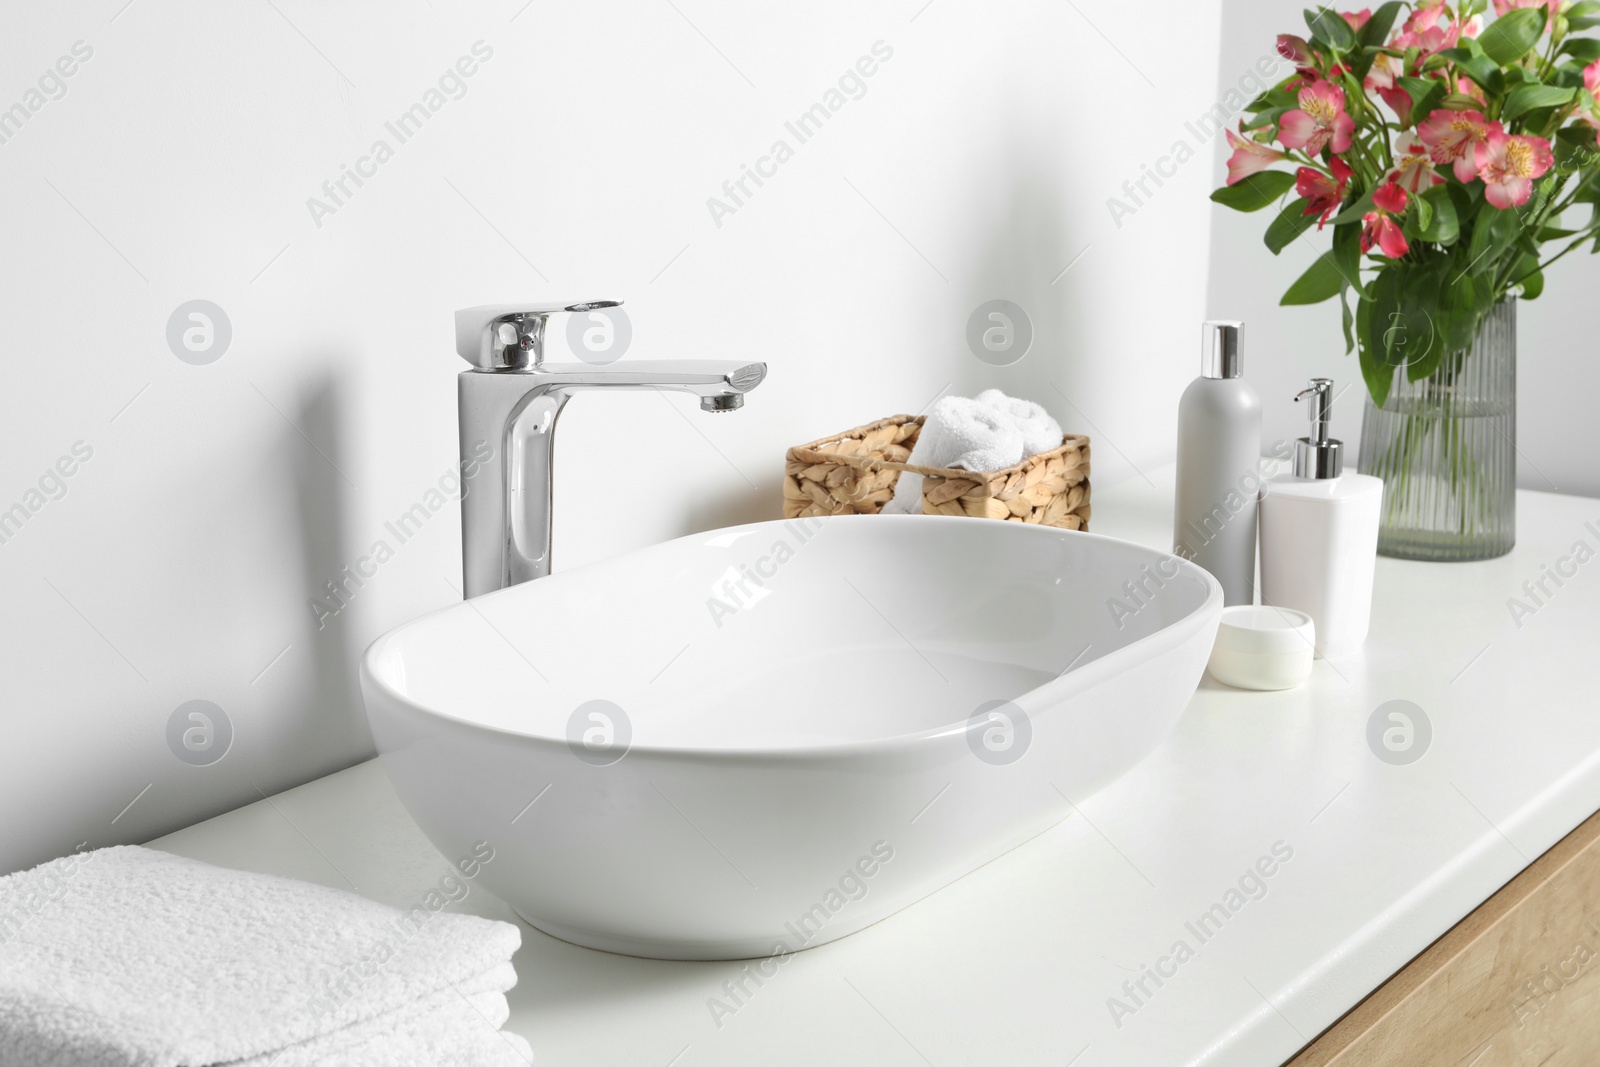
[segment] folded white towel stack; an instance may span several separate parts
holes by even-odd
[[[144,848],[114,847],[67,857],[0,880],[0,1063],[10,1067],[301,1067],[334,1063],[346,1067],[522,1067],[534,1059],[525,1040],[499,1030],[509,1014],[504,993],[517,981],[510,962],[521,933],[511,924],[439,910],[445,899],[436,891],[420,893],[417,906],[405,912],[341,891],[275,877],[223,869]]]
[[[1064,436],[1058,423],[1038,403],[1008,396],[996,388],[981,392],[977,398],[945,397],[935,403],[926,418],[908,462],[914,465],[980,471],[1003,470],[1028,458],[1061,446]],[[881,509],[884,514],[921,514],[922,475],[907,470],[897,479],[893,498]]]
[[[988,389],[978,394],[977,401],[993,408],[1009,418],[1021,434],[1023,455],[1015,462],[1062,446],[1064,436],[1061,426],[1040,404],[1026,399],[1010,397],[998,389]]]

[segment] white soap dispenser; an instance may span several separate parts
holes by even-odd
[[[1311,436],[1296,440],[1292,474],[1280,474],[1264,483],[1259,505],[1260,585],[1262,603],[1302,611],[1313,618],[1317,655],[1336,658],[1356,651],[1364,644],[1369,627],[1383,483],[1378,477],[1343,471],[1342,443],[1329,437],[1333,381],[1315,377],[1295,401],[1310,398]]]

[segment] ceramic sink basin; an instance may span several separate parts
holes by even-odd
[[[376,640],[363,658],[361,682],[373,735],[402,801],[447,859],[488,855],[476,878],[537,928],[576,944],[650,958],[711,959],[777,955],[831,940],[880,920],[1045,830],[1153,750],[1179,718],[1204,671],[1223,602],[1210,574],[1173,556],[1116,539],[1017,523],[944,517],[873,516],[767,522],[701,533],[462,602],[413,621]]]

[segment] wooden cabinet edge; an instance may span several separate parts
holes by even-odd
[[[1589,974],[1600,969],[1600,812],[1588,818],[1293,1057],[1284,1067],[1456,1067],[1507,1067],[1525,1062],[1550,1067],[1600,1064],[1600,977]]]

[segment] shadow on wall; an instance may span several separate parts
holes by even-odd
[[[284,431],[297,439],[285,443],[281,454],[290,457],[304,570],[303,587],[325,598],[333,595],[328,586],[348,563],[347,517],[350,511],[348,472],[341,424],[346,408],[338,379],[326,374],[303,389],[294,420],[316,447],[307,447],[288,426]],[[308,609],[304,617],[309,637],[311,670],[300,675],[302,693],[275,703],[296,709],[308,719],[296,733],[299,749],[274,765],[296,767],[296,782],[337,770],[351,762],[329,753],[361,752],[370,757],[375,751],[360,698],[357,670],[361,649],[352,640],[355,618],[343,618],[319,630]],[[331,352],[316,363],[336,367],[346,360]]]
[[[960,358],[951,393],[970,396],[991,387],[1045,406],[1068,433],[1092,433],[1077,406],[1084,403],[1091,377],[1085,351],[1088,313],[1073,274],[1083,265],[1072,261],[1090,245],[1088,232],[1073,232],[1060,206],[1067,202],[1085,202],[1090,193],[1079,186],[1072,169],[1051,167],[1036,145],[1047,142],[1051,132],[1012,128],[996,151],[1009,162],[1004,188],[983,190],[982,197],[1001,202],[987,246],[965,278],[957,280],[959,327],[964,331],[969,315],[987,301],[1005,298],[1021,306],[1031,322],[1034,340],[1026,356],[1010,366],[994,366],[979,359],[959,336],[951,339]]]
[[[1041,133],[1013,128],[988,151],[974,147],[972,158],[1003,158],[1008,164],[1001,170],[1006,184],[998,189],[973,172],[971,202],[997,205],[985,213],[987,232],[975,236],[975,250],[962,274],[951,278],[949,295],[935,291],[927,314],[942,327],[942,341],[929,357],[946,368],[941,395],[973,396],[991,387],[1041,403],[1070,432],[1090,432],[1067,397],[1082,398],[1088,382],[1087,362],[1083,359],[1086,309],[1071,273],[1062,271],[1088,243],[1088,235],[1070,232],[1061,205],[1076,194],[1071,180],[1045,166],[1037,148]],[[781,517],[780,454],[762,458],[759,488],[732,478],[716,496],[690,503],[680,534]],[[968,320],[979,306],[995,300],[1008,300],[1024,309],[1034,334],[1025,358],[1004,367],[983,361],[970,348],[966,336]],[[924,414],[935,398],[903,390],[891,410],[873,413],[871,419],[898,413]],[[806,422],[808,434],[829,422],[823,418]],[[758,393],[750,402],[753,409],[763,400]],[[837,420],[842,431],[849,420]]]
[[[222,556],[195,556],[180,603],[217,629],[252,621],[252,633],[274,631],[286,647],[253,681],[216,653],[230,644],[222,636],[211,649],[174,648],[183,673],[150,673],[154,688],[133,700],[144,733],[137,749],[94,748],[95,763],[81,768],[83,780],[96,782],[95,794],[137,782],[73,828],[71,845],[81,840],[94,847],[146,841],[368,758],[375,752],[359,698],[354,618],[320,630],[305,605],[309,593],[342,569],[349,487],[341,470],[350,471],[339,443],[347,434],[338,382],[325,375],[311,382],[283,412],[294,425],[276,420],[269,439],[249,442],[264,457],[259,464],[224,463],[221,477],[246,477],[269,490],[288,515],[261,515],[267,545],[277,538],[291,557],[298,533],[299,563],[270,559],[258,561],[273,577],[206,574],[203,567],[220,565]],[[182,520],[172,514],[144,512],[148,533],[165,536],[202,554],[239,530],[235,515],[203,514],[174,529]],[[5,865],[19,869],[66,852],[58,840],[20,848],[12,841]],[[238,495],[218,494],[235,508]],[[130,551],[127,566],[138,566],[138,556]],[[345,360],[332,356],[324,364],[335,367]],[[160,616],[145,611],[146,626]],[[250,553],[241,565],[256,565]]]
[[[689,501],[678,536],[730,526],[782,518],[782,495],[775,478],[765,487],[748,485],[741,478],[729,482],[724,490],[714,495]],[[771,469],[781,474],[782,455],[771,463]]]

